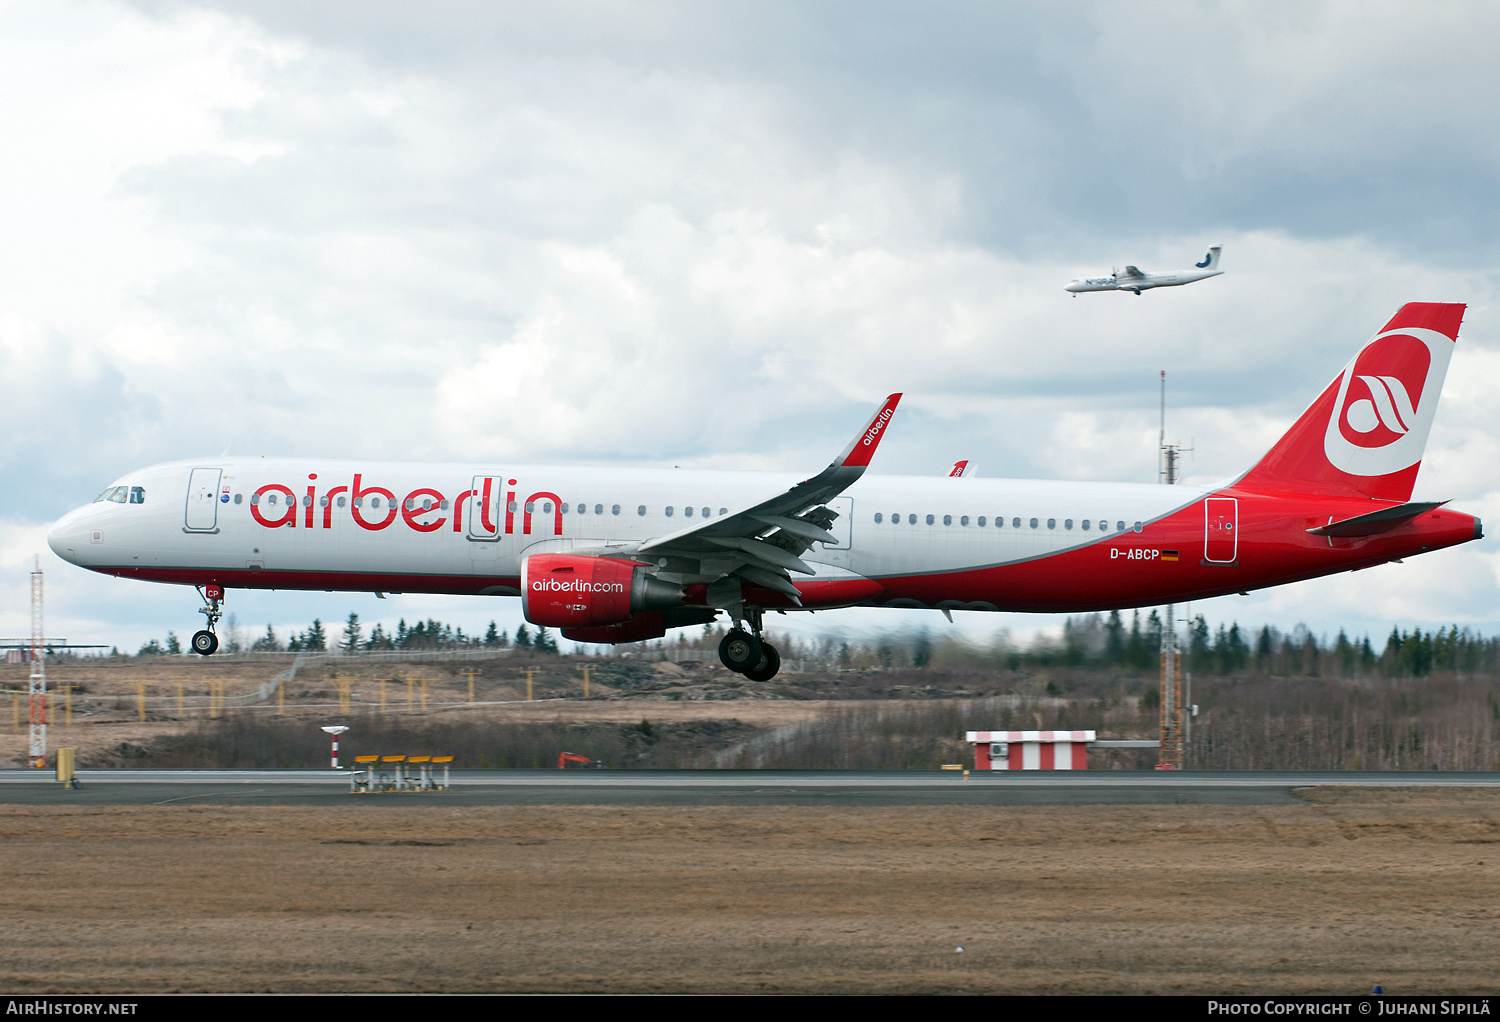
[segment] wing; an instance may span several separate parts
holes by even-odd
[[[891,394],[865,427],[823,471],[776,496],[745,509],[642,543],[633,555],[644,561],[656,561],[659,576],[675,576],[682,582],[709,581],[709,604],[740,603],[739,580],[780,592],[800,605],[800,597],[787,572],[814,575],[814,569],[799,558],[815,543],[837,544],[837,538],[827,531],[838,514],[825,506],[862,476],[874,454],[902,395]]]
[[[1137,267],[1133,265],[1126,265],[1117,275],[1121,277],[1132,278],[1141,278],[1146,275]]]

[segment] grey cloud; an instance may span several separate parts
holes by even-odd
[[[1382,9],[1332,3],[1197,7],[1174,5],[774,4],[428,4],[216,4],[282,32],[401,71],[473,81],[522,61],[556,69],[565,78],[602,65],[637,76],[659,73],[739,84],[765,95],[808,154],[858,150],[921,177],[952,175],[962,184],[963,211],[946,225],[954,236],[1023,255],[1080,251],[1115,233],[1191,231],[1209,225],[1327,237],[1361,234],[1452,265],[1495,257],[1500,214],[1490,199],[1497,171],[1495,105],[1500,76],[1485,43],[1500,27],[1500,16],[1485,3]]]

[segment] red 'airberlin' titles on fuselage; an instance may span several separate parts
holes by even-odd
[[[335,513],[348,515],[356,525],[376,533],[391,526],[399,518],[416,533],[434,533],[451,521],[452,532],[462,532],[465,503],[479,497],[471,512],[478,515],[489,535],[515,533],[515,491],[506,491],[503,529],[493,517],[499,493],[491,490],[492,479],[486,479],[483,491],[468,489],[458,491],[451,500],[441,490],[430,486],[416,487],[399,500],[390,488],[364,485],[364,474],[355,472],[350,485],[333,486],[319,493],[316,485],[308,485],[300,502],[293,488],[283,483],[267,483],[254,490],[249,501],[250,517],[263,528],[316,528],[321,517],[321,529],[332,529]],[[551,491],[540,491],[525,498],[522,519],[522,535],[532,534],[533,502],[547,500],[542,513],[554,516],[554,533],[562,533],[562,501]],[[309,480],[317,480],[317,473],[309,473]],[[304,513],[299,516],[299,503]]]

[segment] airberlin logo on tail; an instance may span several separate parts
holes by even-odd
[[[1397,472],[1416,464],[1421,459],[1454,342],[1439,332],[1421,328],[1405,328],[1382,333],[1371,340],[1345,369],[1325,436],[1325,452],[1332,466],[1355,476],[1379,476]]]
[[[1415,422],[1415,414],[1409,394],[1399,378],[1392,376],[1360,376],[1356,377],[1369,389],[1370,398],[1350,402],[1345,413],[1345,423],[1359,434],[1370,434],[1383,425],[1388,432],[1403,435],[1410,431],[1407,423]],[[1353,438],[1357,444],[1360,438]]]

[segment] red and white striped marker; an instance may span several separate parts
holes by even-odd
[[[319,729],[330,734],[332,739],[331,768],[335,770],[339,769],[338,743],[340,734],[349,730],[349,726],[340,725],[324,726]]]
[[[975,770],[1087,770],[1087,745],[1097,740],[1094,730],[1026,730],[1022,731],[966,731],[966,741],[975,744]]]

